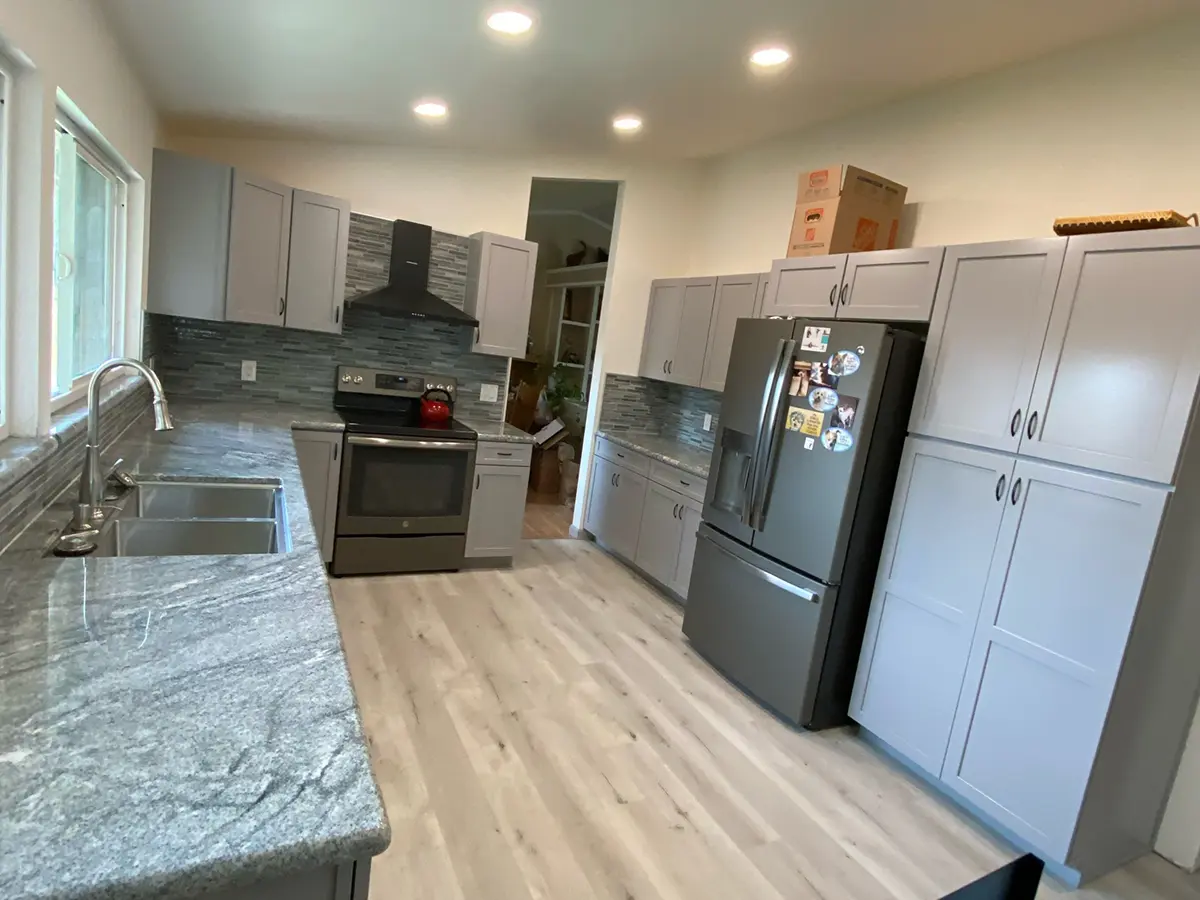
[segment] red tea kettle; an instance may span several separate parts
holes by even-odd
[[[426,424],[438,424],[448,422],[452,415],[453,399],[450,393],[443,388],[430,388],[421,396],[420,414],[422,422]]]

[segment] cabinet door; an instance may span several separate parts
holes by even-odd
[[[615,465],[607,460],[597,455],[593,456],[584,527],[603,544],[604,540],[604,524],[616,490],[615,481]]]
[[[702,376],[718,280],[713,279],[689,279],[684,286],[676,345],[667,367],[667,380],[689,386],[699,386]]]
[[[674,580],[670,586],[686,602],[697,544],[697,532],[702,519],[702,505],[686,497],[682,503],[680,513],[683,528],[678,562]]]
[[[785,316],[833,318],[836,314],[839,289],[842,284],[848,255],[839,255],[776,260],[769,277],[769,285],[762,311],[763,316]]]
[[[1021,454],[1163,483],[1172,483],[1200,375],[1200,304],[1196,300],[1196,285],[1200,283],[1200,229],[1184,228],[1167,231],[1146,231],[1070,238],[1034,390],[1031,408],[1020,449]]]
[[[323,559],[327,563],[332,562],[335,534],[337,505],[340,477],[342,432],[310,432],[296,431],[293,435],[305,495]]]
[[[843,285],[839,292],[838,318],[884,321],[929,321],[935,298],[945,247],[933,247],[853,253],[848,256]]]
[[[635,559],[639,539],[642,515],[647,489],[648,480],[644,476],[617,465],[615,473],[615,483],[617,490],[612,508],[612,517],[605,522],[608,534],[607,545],[616,553],[629,560]]]
[[[513,466],[476,466],[474,484],[466,540],[466,557],[513,557],[518,548],[522,533],[524,512],[529,476],[529,468]]]
[[[953,789],[1055,861],[1065,862],[1168,494],[1165,489],[1020,459],[1014,471],[942,778]]]
[[[850,709],[852,717],[936,777],[941,773],[959,696],[1015,462],[1012,456],[911,437],[905,446],[870,609]]]
[[[702,375],[699,386],[707,390],[723,391],[737,319],[755,317],[761,301],[760,292],[764,276],[750,274],[737,276],[723,276],[717,279],[715,298],[709,331]]]
[[[647,486],[636,553],[634,561],[638,568],[660,583],[669,587],[675,582],[682,538],[682,523],[679,513],[684,497],[654,482],[649,482]]]
[[[151,208],[148,283],[145,306],[149,312],[219,321],[225,320],[231,196],[233,175],[231,167],[155,148]]]
[[[338,333],[342,330],[342,310],[345,288],[350,212],[349,201],[298,190],[293,192],[285,325],[292,328]]]
[[[479,320],[477,339],[473,347],[474,352],[507,357],[523,358],[526,354],[537,254],[537,243],[490,233],[472,235],[474,246],[468,261],[469,270],[477,266],[477,271],[469,271],[466,309]]]
[[[667,366],[676,350],[686,279],[655,280],[652,284],[641,360],[640,373],[643,377],[667,380]]]
[[[1016,451],[1020,441],[1066,247],[1065,237],[956,246],[947,248],[910,423],[911,432],[1007,451]]]
[[[285,313],[293,189],[235,170],[232,195],[226,312],[227,320],[272,325],[284,325]]]

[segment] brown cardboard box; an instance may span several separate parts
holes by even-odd
[[[796,208],[787,253],[789,258],[894,248],[907,190],[905,186],[853,166],[833,166],[802,173],[799,179]]]
[[[532,458],[529,485],[534,492],[542,494],[551,494],[558,493],[560,488],[561,465],[557,452],[557,448],[542,448],[534,447],[532,453]]]

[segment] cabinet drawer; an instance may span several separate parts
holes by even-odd
[[[621,446],[602,437],[598,437],[596,447],[596,454],[610,461],[643,475],[650,475],[650,459],[638,452]]]
[[[657,460],[650,460],[649,476],[652,480],[703,504],[707,485],[705,479],[698,477]]]
[[[480,441],[477,446],[476,465],[500,465],[527,466],[531,465],[532,445],[525,443],[499,442],[490,442]]]

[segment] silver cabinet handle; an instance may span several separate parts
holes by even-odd
[[[1021,495],[1021,489],[1022,479],[1018,477],[1014,482],[1011,494],[1011,501],[1014,506],[1018,503]]]
[[[840,304],[844,306],[847,304],[848,297],[847,294],[849,285],[845,283],[842,287],[840,294]]]
[[[480,486],[480,476],[477,472],[475,479],[475,489],[478,490]]]
[[[619,488],[620,483],[619,479],[620,473],[616,473],[615,476],[615,485]]]
[[[831,288],[829,300],[831,307],[836,306],[836,298],[838,289],[838,285],[834,284]]]
[[[673,506],[673,518],[678,518],[678,513],[679,507],[678,503]]]
[[[1030,440],[1034,439],[1037,426],[1038,412],[1034,411],[1030,416],[1027,425],[1027,435]]]
[[[716,543],[710,541],[711,545],[723,554],[750,571],[753,576],[770,584],[790,594],[815,603],[820,601],[814,592],[792,584],[770,573],[751,565]]]
[[[335,324],[340,323],[340,316],[341,308],[340,306],[335,309]]]
[[[610,476],[610,485],[614,487],[616,486],[615,477],[615,473],[611,473]]]
[[[282,317],[285,313],[286,306],[285,302],[285,298],[281,297],[280,300],[280,306],[278,315]]]
[[[1019,433],[1021,422],[1022,410],[1018,409],[1014,414],[1010,423],[1010,434],[1015,437]]]
[[[1005,491],[1006,475],[1002,473],[998,481],[995,492],[995,497],[998,502],[1002,501]]]
[[[513,456],[513,453],[508,451],[497,451],[496,455],[499,457],[509,457]]]
[[[662,365],[662,370],[663,374],[666,374],[667,370],[667,362],[664,358],[664,361]]]
[[[673,360],[669,360],[668,363],[667,374],[673,374]]]

